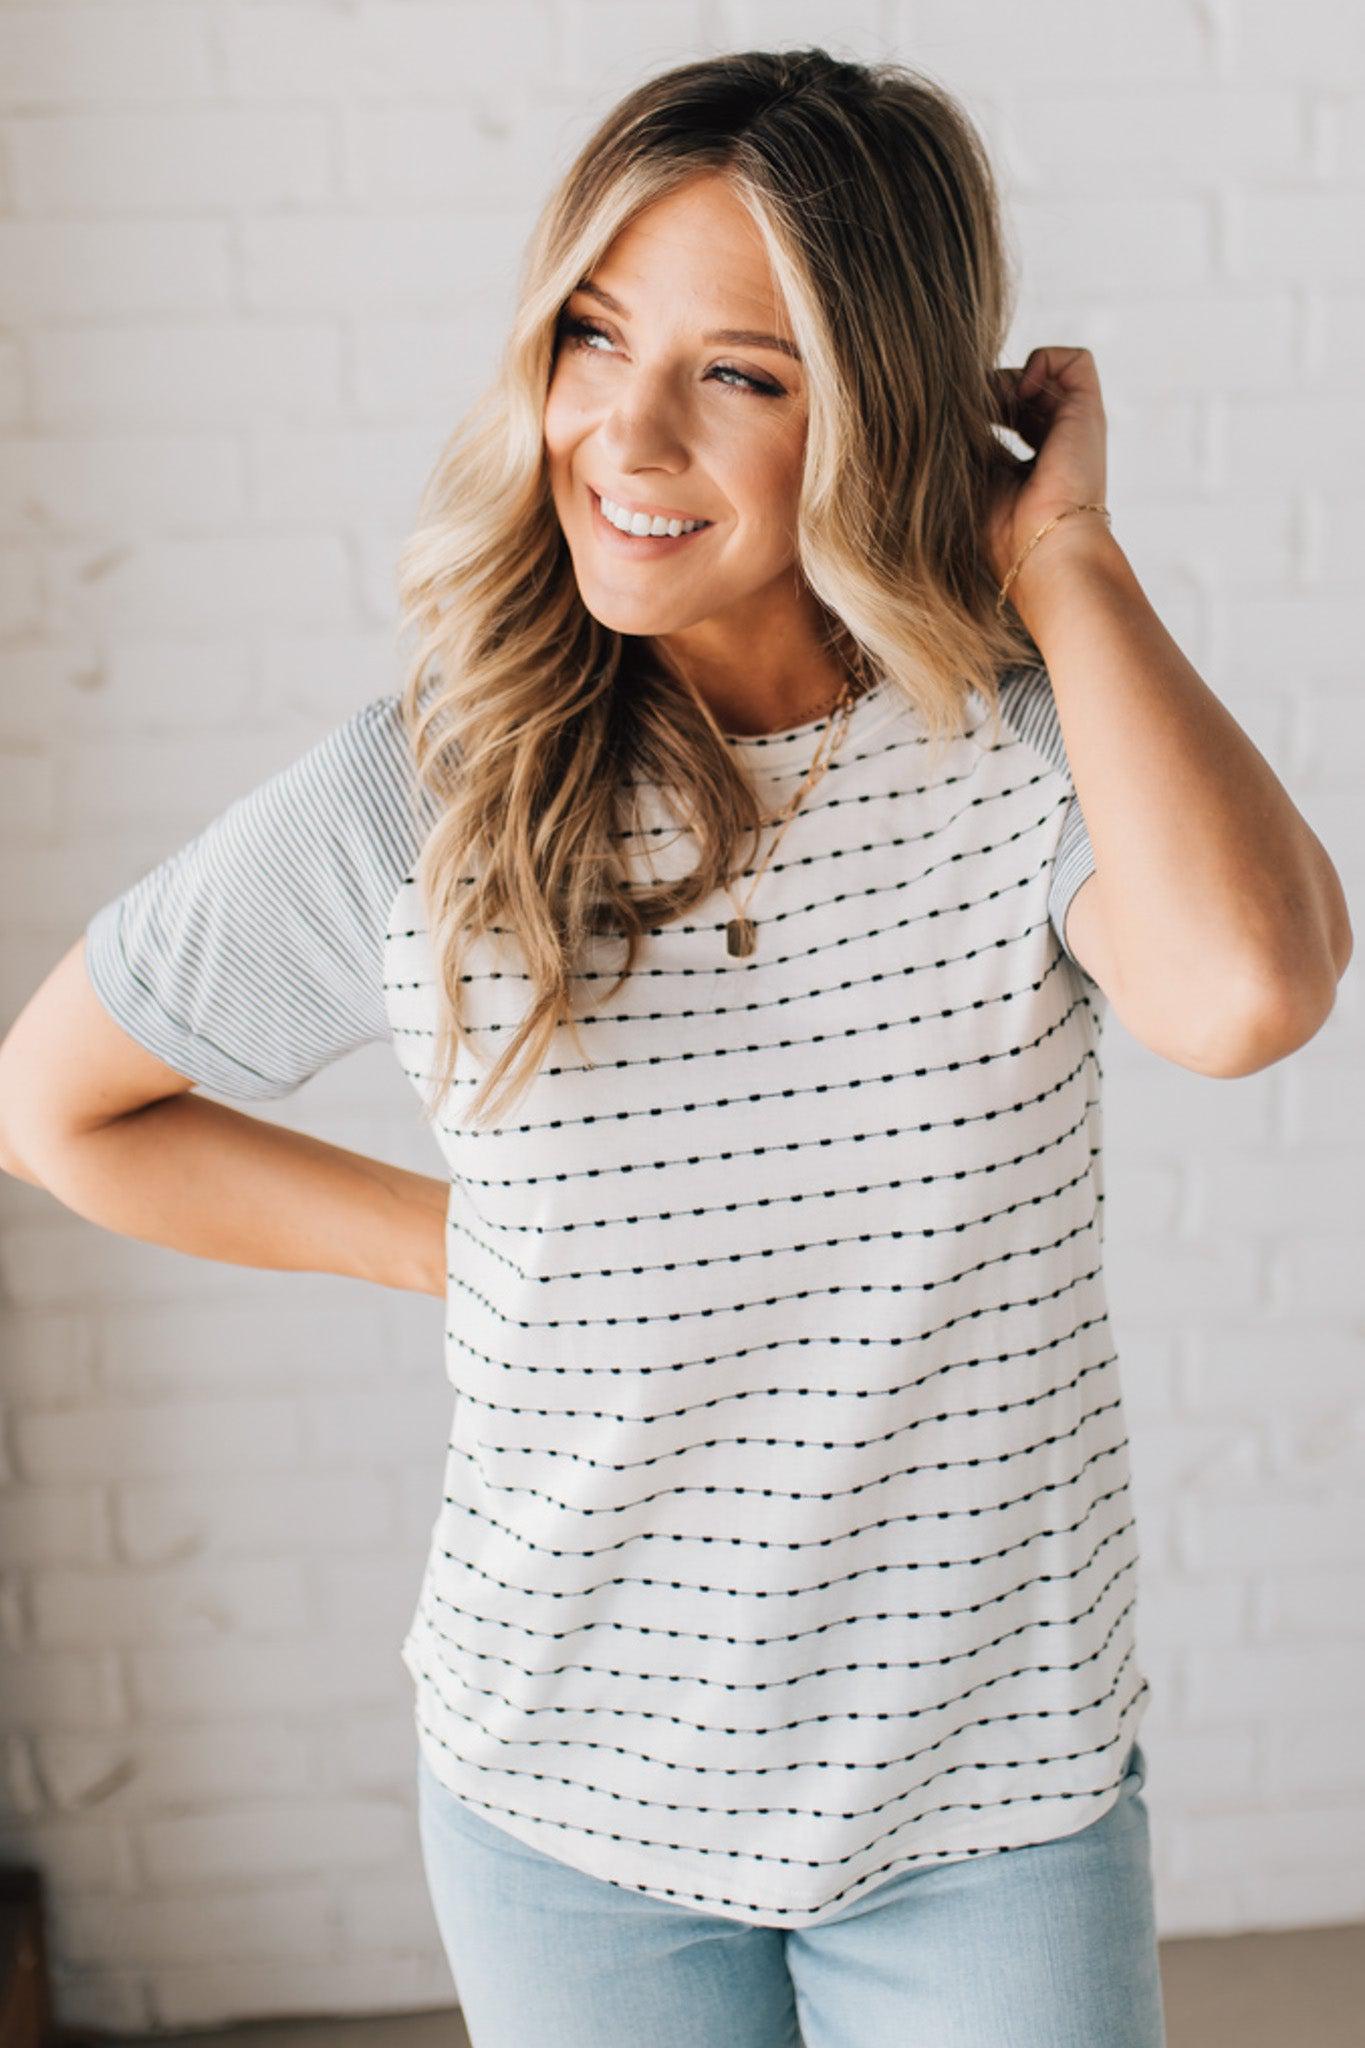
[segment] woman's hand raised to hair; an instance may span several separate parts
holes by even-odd
[[[1026,460],[1014,459],[991,503],[986,529],[986,549],[998,583],[1002,583],[1020,552],[1041,526],[1068,505],[1105,502],[1107,425],[1095,361],[1087,348],[1054,346],[1033,349],[1022,367],[1003,367],[992,372],[999,422],[1018,434],[1035,453]],[[1077,518],[1076,527],[1102,525],[1097,519]]]

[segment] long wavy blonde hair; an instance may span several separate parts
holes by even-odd
[[[443,448],[399,561],[400,635],[415,621],[418,636],[400,701],[419,783],[440,800],[416,872],[438,975],[438,1024],[427,1119],[441,1111],[462,1043],[480,1060],[460,1010],[461,964],[480,933],[511,934],[530,986],[526,1011],[468,1108],[495,1118],[531,1084],[562,1021],[589,1065],[573,1013],[576,964],[588,939],[610,932],[625,941],[625,961],[605,1003],[632,971],[641,935],[698,905],[756,859],[764,813],[754,786],[707,705],[642,638],[606,628],[585,608],[552,498],[543,442],[544,407],[564,303],[633,215],[699,173],[722,173],[759,228],[807,372],[808,414],[797,522],[797,566],[816,601],[826,641],[858,687],[883,679],[916,707],[933,750],[962,731],[969,692],[979,691],[999,731],[999,675],[1040,652],[1017,617],[995,618],[996,583],[981,538],[990,493],[1014,458],[998,437],[991,379],[1012,315],[1013,285],[992,169],[977,131],[955,100],[932,79],[889,61],[865,66],[813,49],[732,53],[680,65],[635,87],[601,122],[545,204],[524,257],[511,332],[495,379]],[[698,853],[686,876],[640,889],[622,860],[630,790],[643,781],[670,792]]]

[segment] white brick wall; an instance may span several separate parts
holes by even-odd
[[[1168,626],[1291,789],[1358,901],[1365,859],[1358,566],[1365,548],[1360,335],[1365,312],[1365,13],[1324,0],[1032,0],[396,0],[0,1],[0,621],[6,681],[0,708],[0,1022],[6,1022],[99,904],[345,712],[394,682],[392,567],[431,459],[492,362],[532,210],[593,119],[642,73],[714,49],[811,38],[849,55],[899,54],[964,95],[1006,182],[1024,289],[1009,361],[1058,339],[1092,347],[1106,391],[1116,529]],[[451,1995],[417,1859],[409,1685],[396,1651],[416,1593],[448,1418],[437,1304],[347,1282],[229,1269],[100,1232],[20,1182],[0,1178],[0,1545],[2,1856],[46,1869],[62,2017],[118,2029],[444,2004]],[[1162,1934],[1342,1921],[1364,1914],[1365,1392],[1362,1376],[1360,967],[1353,962],[1326,1029],[1293,1060],[1237,1083],[1192,1078],[1106,1026],[1110,1302],[1125,1371],[1145,1569],[1140,1647],[1156,1693],[1146,1733]],[[437,1161],[397,1069],[376,1049],[266,1113],[431,1172]]]

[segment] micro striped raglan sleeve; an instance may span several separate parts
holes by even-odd
[[[1066,939],[1066,918],[1072,899],[1084,881],[1095,871],[1094,853],[1079,799],[1075,792],[1049,675],[1045,667],[1034,666],[1012,671],[1001,682],[1001,700],[1003,716],[1019,738],[1035,746],[1066,778],[1069,794],[1054,855],[1048,898],[1049,916],[1064,953],[1085,973]]]
[[[283,1097],[346,1052],[389,1035],[381,980],[386,918],[394,894],[420,849],[410,793],[409,754],[396,694],[374,698],[297,758],[232,803],[204,829],[93,914],[84,931],[87,973],[101,1002],[124,1031],[187,1078],[216,1094],[247,1099]]]

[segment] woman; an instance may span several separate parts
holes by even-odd
[[[476,2048],[558,2044],[993,2044],[1149,2048],[1163,2039],[1140,1729],[1150,1690],[1135,1658],[1136,1541],[1122,1397],[1104,1297],[1099,1033],[1107,1001],[1157,1054],[1212,1075],[1267,1065],[1319,1027],[1351,941],[1333,870],[1269,769],[1177,652],[1138,590],[1104,515],[1104,415],[1085,351],[1036,349],[1022,372],[994,369],[1009,317],[996,193],[974,129],[941,89],[900,67],[844,64],[819,51],[725,55],[652,78],[613,109],[567,173],[536,228],[500,380],[443,454],[402,568],[402,603],[419,639],[403,692],[377,698],[91,919],[85,1037],[141,1062],[91,1116],[10,1110],[10,1144],[72,1208],[209,1257],[346,1272],[443,1297],[455,1406],[442,1499],[404,1659],[416,1686],[421,1842],[437,1918]],[[243,1099],[278,1097],[357,1044],[388,1038],[423,1101],[449,1171],[428,1180],[186,1098],[195,1082]],[[214,1143],[238,1181],[186,1199],[181,1163]]]

